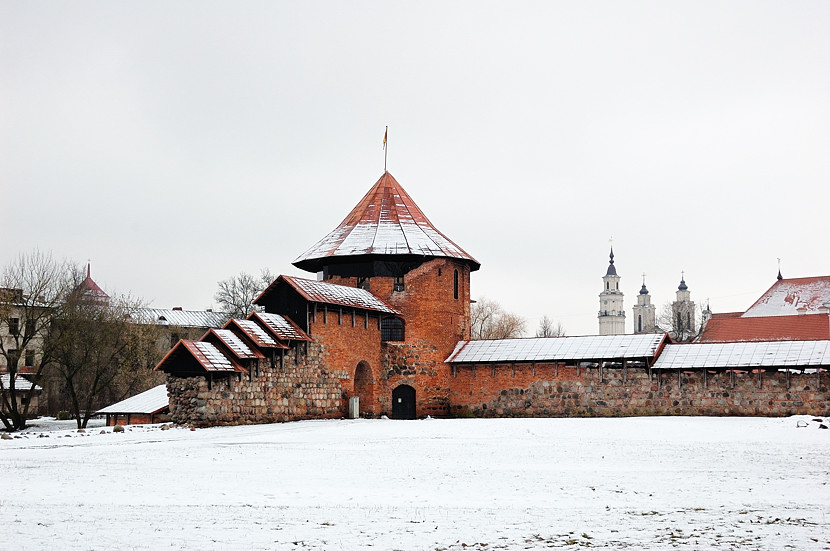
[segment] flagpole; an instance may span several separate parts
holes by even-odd
[[[387,171],[387,155],[388,151],[387,147],[388,125],[387,125],[385,129],[384,140],[383,139],[384,153],[384,173],[388,172]]]

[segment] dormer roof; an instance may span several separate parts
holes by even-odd
[[[438,230],[434,226],[407,193],[389,172],[385,172],[339,226],[297,258],[293,263],[298,268],[312,272],[321,271],[324,266],[341,262],[370,261],[392,257],[399,260],[442,257],[459,259],[468,262],[472,270],[478,270],[481,264]]]

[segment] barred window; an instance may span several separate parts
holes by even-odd
[[[384,318],[381,322],[381,339],[383,342],[390,341],[404,341],[404,326],[403,319],[391,317],[389,318]]]

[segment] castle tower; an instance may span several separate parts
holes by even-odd
[[[645,275],[644,275],[641,289],[637,297],[637,303],[633,308],[634,334],[649,333],[654,333],[656,329],[656,308],[651,302],[651,298],[645,284]]]
[[[373,401],[378,407],[377,412],[390,412],[396,417],[447,414],[446,359],[459,341],[470,339],[470,273],[479,269],[480,263],[437,229],[389,172],[385,172],[340,224],[293,262],[296,267],[317,274],[323,282],[365,289],[393,308],[398,314],[385,316],[380,322],[380,340],[376,348],[382,352],[382,359],[372,359],[368,345],[365,361],[369,368]],[[361,350],[356,342],[344,341],[341,347],[351,355]],[[339,337],[330,336],[326,344],[332,351]],[[406,406],[402,412],[395,412],[399,404]],[[356,383],[362,374],[354,372]],[[362,394],[356,385],[355,396]],[[387,323],[394,331],[387,332]]]
[[[687,341],[694,337],[696,329],[696,324],[695,303],[691,301],[689,291],[682,274],[681,281],[676,294],[676,299],[672,304],[672,319],[673,331],[675,340],[682,341]]]
[[[609,264],[606,274],[603,278],[603,291],[599,294],[600,308],[598,315],[599,325],[599,335],[620,335],[625,333],[625,318],[623,294],[619,289],[620,278],[617,274],[614,264],[614,257],[613,248],[611,248]]]

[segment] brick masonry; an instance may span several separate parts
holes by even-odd
[[[264,361],[248,375],[230,374],[190,377],[167,376],[172,421],[198,426],[261,423],[347,416],[349,397],[359,396],[361,416],[374,417],[392,414],[392,392],[401,384],[415,388],[416,416],[534,416],[723,415],[830,415],[830,396],[827,389],[828,374],[790,374],[774,371],[759,373],[702,372],[652,373],[643,368],[590,368],[548,364],[466,365],[453,367],[444,363],[458,341],[469,338],[470,301],[468,264],[444,258],[431,260],[405,274],[403,290],[395,290],[393,277],[375,277],[370,280],[370,291],[401,312],[405,325],[405,341],[381,342],[380,325],[384,314],[322,305],[310,305],[305,326],[314,342],[297,344],[273,369]],[[330,282],[356,286],[355,278],[333,278]],[[455,271],[459,272],[457,293],[455,287]]]
[[[707,371],[650,373],[646,368],[580,368],[541,364],[535,366],[522,364],[517,366],[507,365],[465,366],[456,368],[456,383],[451,394],[451,413],[458,416],[502,417],[579,416],[703,415],[726,416],[783,416],[799,414],[830,415],[830,397],[827,374],[803,374],[774,371],[756,372],[715,372]]]

